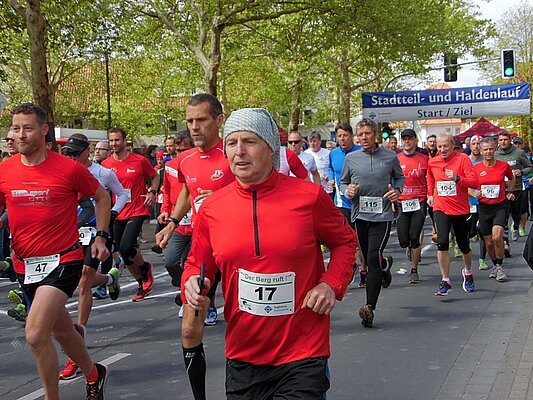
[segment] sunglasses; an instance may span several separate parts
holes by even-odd
[[[297,144],[301,142],[301,140],[288,140],[288,143],[291,144]]]
[[[5,138],[5,140],[4,138],[5,142],[14,142],[14,138]]]
[[[110,151],[110,149],[102,148],[95,148],[95,151]]]
[[[79,157],[81,155],[82,151],[76,151],[74,152],[67,152],[64,154],[68,157]]]

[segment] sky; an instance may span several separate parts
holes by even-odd
[[[505,12],[521,3],[522,0],[473,0],[473,3],[477,5],[481,14],[482,18],[490,19],[494,22],[497,22]],[[483,81],[479,71],[475,68],[475,65],[468,65],[461,68],[458,72],[458,78],[457,82],[448,82],[449,85],[455,88],[485,85],[490,84],[490,82]],[[443,82],[443,70],[432,73],[435,83]],[[458,59],[458,63],[466,61],[472,61],[473,57],[468,59]]]

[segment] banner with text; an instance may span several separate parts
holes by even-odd
[[[530,115],[530,83],[517,83],[491,86],[471,87],[416,91],[380,92],[363,92],[363,116],[372,119],[377,122],[403,121],[450,118],[473,118],[486,116]]]

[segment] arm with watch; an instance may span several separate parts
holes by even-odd
[[[177,199],[176,204],[172,212],[172,214],[168,219],[168,223],[166,227],[156,234],[156,244],[160,246],[161,248],[165,248],[173,233],[176,228],[181,220],[189,211],[191,207],[190,198],[190,193],[186,185],[184,184],[180,193]]]
[[[154,171],[154,175],[151,177],[151,181],[150,186],[147,192],[144,204],[145,205],[149,207],[153,204],[154,204],[156,197],[158,193],[157,189],[159,188],[160,180],[159,174],[158,173]]]
[[[99,185],[94,195],[92,196],[96,203],[95,209],[96,215],[96,237],[91,247],[91,253],[92,257],[103,261],[109,257],[109,252],[106,246],[106,241],[108,237],[108,227],[110,219],[111,207],[111,201],[108,192],[100,185]]]

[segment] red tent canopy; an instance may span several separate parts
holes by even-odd
[[[464,142],[466,138],[471,137],[474,135],[478,135],[482,137],[489,136],[493,134],[498,134],[502,132],[506,132],[506,131],[493,124],[489,121],[482,117],[472,126],[472,127],[459,135],[454,136],[454,139],[459,141]],[[517,135],[511,134],[512,138]]]

